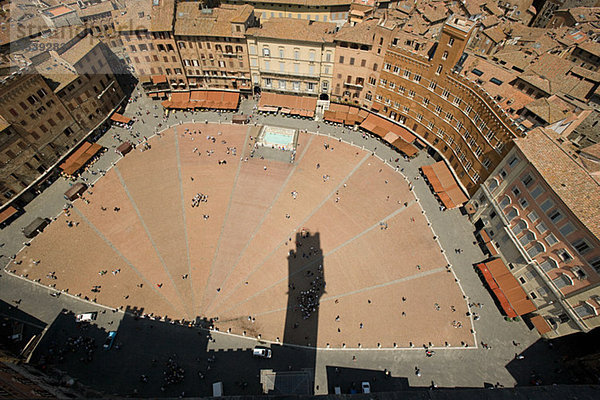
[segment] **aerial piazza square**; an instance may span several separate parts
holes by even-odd
[[[155,318],[194,321],[197,317],[210,319],[220,332],[283,343],[322,348],[406,348],[426,345],[455,347],[476,346],[466,300],[424,212],[404,175],[363,149],[327,136],[294,130],[272,127],[188,123],[174,126],[149,139],[150,150],[136,150],[121,159],[80,198],[17,255],[16,274],[114,308],[134,307]],[[250,156],[258,142],[297,150],[293,164]]]

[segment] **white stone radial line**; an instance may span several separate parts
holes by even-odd
[[[406,206],[398,209],[379,221],[336,247],[323,255],[323,259],[341,249],[360,238],[374,229],[380,227],[380,223],[387,221],[394,217],[415,203],[415,201],[411,201]],[[226,312],[237,306],[246,302],[258,296],[283,282],[291,277],[303,272],[308,268],[313,266],[322,259],[318,258],[316,260],[309,262],[291,275],[283,277],[269,286],[257,292],[240,302],[222,311],[222,312]]]
[[[242,282],[248,281],[251,276],[262,267],[263,264],[274,255],[279,248],[285,244],[288,240],[287,238],[295,234],[305,224],[348,180],[371,155],[366,154],[361,160],[343,180],[315,207],[307,217],[300,222],[292,232],[288,235],[254,268],[252,270],[249,274],[238,282],[238,283],[231,291],[228,295],[224,296],[221,302],[217,304],[215,310],[235,292],[242,284]]]
[[[169,270],[157,247],[147,226],[136,203],[128,189],[127,185],[124,179],[120,173],[118,166],[115,166],[114,170],[122,186],[132,205],[145,232],[161,263],[181,301],[184,306],[187,317],[191,319],[192,318],[190,313],[186,306],[186,303],[173,279]]]
[[[186,255],[188,267],[188,280],[190,287],[190,291],[192,298],[192,308],[195,303],[195,294],[194,289],[192,283],[192,273],[190,255],[190,249],[188,235],[186,215],[186,209],[184,200],[184,196],[181,163],[180,152],[177,129],[178,128],[174,127],[173,132],[175,139],[175,147],[177,163],[178,177],[180,192],[182,214],[183,224],[183,230],[185,238],[186,250]]]
[[[358,289],[337,295],[334,295],[323,298],[320,299],[320,304],[324,302],[338,299],[356,294],[378,289],[388,286],[406,282],[417,279],[432,275],[447,270],[443,267],[439,267],[434,269],[394,280],[378,284],[371,286]],[[291,306],[289,307],[284,307],[259,313],[254,314],[254,316],[261,316],[269,314],[287,310],[293,307]]]
[[[251,130],[250,125],[247,130],[242,153],[239,161],[230,196],[227,209],[221,227],[221,229],[213,257],[208,277],[202,295],[202,299],[198,306],[198,310],[197,315],[202,315],[202,309],[206,310],[203,306],[207,299],[207,291],[212,278],[215,265],[221,242],[223,239],[223,232],[227,223],[231,209],[233,198],[236,191],[237,185],[245,154],[246,154]]]
[[[152,288],[153,291],[175,310],[186,312],[185,310],[181,310],[170,302],[170,300],[165,297],[158,289],[154,287],[154,284],[147,279],[114,245],[110,240],[103,235],[100,231],[77,207],[73,207],[73,209],[92,230],[120,257],[148,286]]]
[[[305,145],[303,150],[288,175],[286,179],[281,186],[278,192],[271,202],[269,206],[265,211],[261,219],[251,234],[244,247],[240,252],[232,266],[219,286],[220,287],[224,286],[232,272],[234,271],[242,257],[264,222],[269,215],[274,205],[280,197],[296,170],[296,168],[306,153],[315,135],[310,135],[309,142]],[[215,300],[214,296],[205,309],[209,310]]]

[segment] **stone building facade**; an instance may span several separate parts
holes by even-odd
[[[600,325],[600,233],[598,199],[600,195],[600,186],[579,161],[566,151],[556,139],[555,132],[542,128],[536,128],[525,138],[515,139],[515,145],[476,192],[469,202],[476,211],[470,218],[480,230],[485,230],[507,266],[538,309],[535,314],[542,317],[547,325],[546,337],[556,337],[580,331],[586,332]]]
[[[275,18],[264,22],[260,28],[252,28],[248,30],[247,39],[252,80],[255,90],[261,90],[319,96],[328,100],[333,76],[335,47],[334,42],[335,24],[330,23],[284,18]]]
[[[474,23],[461,17],[449,17],[441,32],[439,41],[432,46],[412,40],[393,41],[386,51],[384,62],[377,87],[372,109],[408,128],[419,138],[437,151],[452,169],[465,192],[473,194],[479,185],[502,159],[510,149],[513,139],[517,136],[514,124],[492,98],[476,84],[458,73],[463,59],[464,50],[474,27]]]

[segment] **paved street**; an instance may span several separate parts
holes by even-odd
[[[484,307],[476,309],[481,318],[473,323],[479,347],[467,349],[436,349],[434,357],[426,357],[423,348],[394,350],[330,349],[317,350],[277,345],[272,360],[253,360],[247,350],[255,345],[256,340],[214,332],[207,336],[204,331],[150,321],[138,321],[122,312],[114,312],[97,305],[63,293],[58,298],[50,296],[52,289],[3,272],[0,278],[0,298],[26,312],[49,325],[58,317],[57,329],[49,330],[52,340],[60,344],[65,335],[76,335],[78,327],[72,325],[72,317],[60,313],[63,308],[76,313],[100,309],[97,327],[88,332],[101,345],[107,330],[118,330],[121,349],[97,355],[87,368],[82,368],[78,358],[68,357],[61,366],[85,383],[97,385],[110,393],[160,395],[161,375],[169,356],[177,353],[177,363],[187,371],[184,382],[165,389],[165,395],[207,395],[212,381],[224,380],[226,394],[257,393],[260,389],[255,372],[263,367],[277,370],[315,368],[315,393],[322,394],[328,390],[327,367],[343,367],[349,369],[387,370],[396,378],[407,378],[409,387],[428,387],[433,381],[440,387],[481,387],[485,384],[499,383],[507,387],[530,382],[532,373],[542,377],[545,384],[569,381],[570,375],[558,373],[560,355],[557,350],[549,351],[535,331],[530,331],[523,322],[505,322],[472,266],[486,257],[474,243],[473,226],[458,210],[440,211],[437,203],[423,179],[417,179],[419,166],[433,163],[433,159],[422,151],[416,159],[406,162],[402,160],[397,164],[414,187],[414,191],[432,226],[462,288],[471,303],[482,303]],[[128,106],[125,115],[133,117],[140,108],[151,111],[143,124],[137,121],[131,131],[113,127],[98,142],[109,149],[81,177],[93,182],[100,176],[91,172],[110,169],[119,156],[113,150],[123,140],[137,141],[153,135],[156,130],[185,121],[229,123],[232,115],[207,112],[171,114],[165,122],[162,118],[162,107],[149,98],[143,97]],[[0,232],[2,263],[8,263],[10,257],[21,249],[25,240],[20,230],[36,217],[56,217],[65,205],[63,194],[70,183],[60,178],[26,207],[22,216]],[[374,152],[381,160],[394,160],[399,156],[384,144],[359,132],[318,122],[274,116],[253,116],[252,123],[277,125],[330,135]],[[246,114],[252,114],[255,101],[243,101],[240,109]],[[528,350],[525,360],[514,360],[515,354]],[[147,375],[153,383],[147,385],[140,382],[140,375]],[[148,369],[153,357],[157,358],[157,367]],[[198,384],[199,372],[205,375],[204,383]],[[377,380],[372,383],[373,392],[378,390]],[[488,344],[490,349],[482,349],[481,342]],[[416,376],[415,367],[420,368],[421,376]],[[461,248],[464,252],[456,254],[454,248]],[[208,361],[215,351],[216,361]],[[177,334],[177,342],[170,339]]]

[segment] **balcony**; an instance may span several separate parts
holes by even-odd
[[[344,82],[344,86],[350,87],[356,89],[362,90],[363,89],[363,85],[358,83]]]
[[[320,80],[319,76],[315,76],[315,74],[302,73],[298,72],[281,71],[275,70],[261,70],[261,74],[264,75],[287,76],[285,77],[299,77],[307,79],[312,79],[316,81]]]

